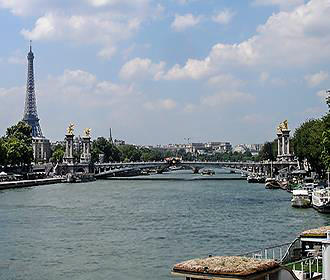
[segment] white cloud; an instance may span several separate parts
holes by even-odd
[[[171,99],[160,99],[162,100],[152,101],[146,102],[144,105],[145,108],[149,110],[173,110],[177,105],[175,101]]]
[[[140,95],[131,85],[120,84],[116,84],[110,81],[104,80],[100,82],[94,74],[78,69],[72,70],[67,68],[61,76],[49,76],[47,80],[40,83],[40,89],[39,91],[41,96],[47,96],[47,98],[52,98],[55,91],[57,100],[65,104],[69,101],[68,105],[73,99],[75,104],[78,104],[84,108],[110,106],[119,103],[123,103],[127,101],[127,96]]]
[[[284,10],[288,10],[298,6],[304,4],[304,0],[256,0],[252,3],[255,5],[261,5],[265,6],[270,5],[276,5],[280,7],[280,9]]]
[[[245,83],[241,80],[240,80],[229,74],[219,74],[219,75],[211,77],[208,81],[208,84],[211,86],[223,88],[238,88],[240,87]]]
[[[98,54],[103,57],[111,57],[114,53],[116,49],[114,45],[119,41],[129,38],[139,27],[140,19],[136,18],[130,18],[123,16],[118,18],[117,16],[110,13],[102,13],[95,15],[77,15],[67,16],[53,13],[49,13],[44,16],[39,18],[36,22],[35,26],[31,31],[24,29],[21,32],[25,38],[35,40],[69,40],[74,42],[93,43],[103,45],[103,49]]]
[[[213,95],[207,96],[201,98],[201,104],[204,105],[211,107],[221,107],[226,106],[230,104],[240,103],[253,102],[255,101],[255,97],[252,95],[248,93],[237,91],[223,91],[222,92],[218,92],[218,93]]]
[[[195,16],[189,13],[190,14],[180,15],[175,15],[175,18],[171,25],[171,26],[174,30],[179,32],[182,31],[186,30],[188,28],[195,26],[199,24],[201,20],[201,16]]]
[[[149,0],[95,0],[73,1],[57,1],[35,0],[0,0],[0,8],[9,9],[14,14],[18,16],[34,15],[37,18],[32,28],[25,28],[21,30],[21,34],[27,39],[38,40],[60,40],[72,42],[79,44],[83,43],[99,45],[100,49],[98,52],[99,57],[108,59],[112,57],[116,52],[119,43],[129,39],[140,30],[141,23],[150,19],[155,21],[164,10],[160,4],[154,4]]]
[[[213,21],[218,23],[221,24],[227,24],[231,21],[235,14],[234,12],[229,9],[225,9],[221,11],[214,16],[212,18]]]
[[[29,15],[37,13],[44,12],[46,8],[47,4],[49,5],[49,3],[48,3],[44,3],[49,1],[38,0],[0,0],[0,8],[9,9],[14,15],[21,16]]]
[[[285,68],[309,65],[313,65],[330,58],[330,49],[326,47],[330,42],[330,1],[318,0],[311,0],[307,4],[300,6],[291,12],[281,12],[270,17],[265,24],[258,27],[256,35],[238,44],[225,44],[219,43],[213,46],[208,56],[202,60],[188,59],[184,66],[176,65],[165,75],[168,79],[198,79],[217,72],[221,69],[231,69],[241,67],[253,67],[254,69],[263,68],[267,68],[271,69],[285,67]]]
[[[190,78],[195,79],[199,79],[211,73],[213,71],[212,70],[209,64],[211,59],[207,58],[205,60],[201,60],[189,59],[184,67],[179,67],[181,66],[177,64],[170,69],[164,76],[165,79],[170,80],[185,79]]]
[[[157,80],[161,78],[163,76],[165,64],[164,62],[160,62],[157,64],[152,62],[150,59],[146,58],[141,58],[137,57],[129,61],[123,65],[120,71],[120,77],[123,79],[135,79],[146,78],[150,76],[154,79]]]
[[[325,81],[329,79],[329,73],[324,71],[320,71],[320,72],[314,74],[308,75],[305,76],[305,80],[307,81],[308,85],[312,87],[320,85],[323,81]]]
[[[95,7],[100,7],[118,5],[118,4],[122,5],[123,4],[131,6],[138,5],[144,5],[149,3],[151,1],[147,0],[133,0],[135,1],[129,0],[87,0],[88,3]]]

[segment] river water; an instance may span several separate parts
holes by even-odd
[[[103,279],[130,280],[171,280],[170,270],[175,263],[192,258],[214,255],[238,254],[268,246],[292,241],[298,233],[306,229],[330,224],[330,215],[319,214],[314,209],[293,209],[290,204],[291,194],[280,190],[266,190],[263,184],[249,184],[245,181],[202,181],[198,180],[140,181],[116,181],[105,180],[82,184],[60,184],[0,192],[0,279],[67,280]],[[199,176],[186,171],[171,173],[168,178],[195,179]],[[216,176],[229,176],[217,173]]]

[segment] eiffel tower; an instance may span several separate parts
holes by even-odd
[[[34,55],[32,51],[31,40],[30,43],[30,50],[27,57],[28,61],[28,69],[27,82],[26,93],[24,113],[23,121],[24,121],[32,127],[32,137],[44,138],[43,137],[42,131],[41,129],[37,112],[36,97],[35,93],[34,76],[34,70],[33,65]]]

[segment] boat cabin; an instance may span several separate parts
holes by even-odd
[[[327,239],[327,231],[330,231],[330,226],[325,226],[319,228],[307,230],[301,233],[300,236],[302,258],[316,256],[314,257],[321,256],[322,254],[322,242],[326,241]]]

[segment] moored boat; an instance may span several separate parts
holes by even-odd
[[[206,176],[211,176],[215,175],[215,171],[211,169],[202,169],[200,172],[201,175]]]
[[[275,178],[267,178],[265,181],[265,188],[268,189],[279,189],[281,187],[281,183]]]
[[[308,190],[304,190],[302,189],[300,190],[293,190],[292,194],[293,194],[291,201],[291,203],[292,207],[301,208],[306,208],[310,207],[311,203],[311,199],[309,195]]]
[[[326,188],[322,189],[315,189],[312,193],[312,205],[318,212],[323,213],[330,213],[330,188]]]
[[[250,174],[247,178],[247,182],[250,183],[264,183],[265,181],[265,177],[261,175],[257,174]]]

